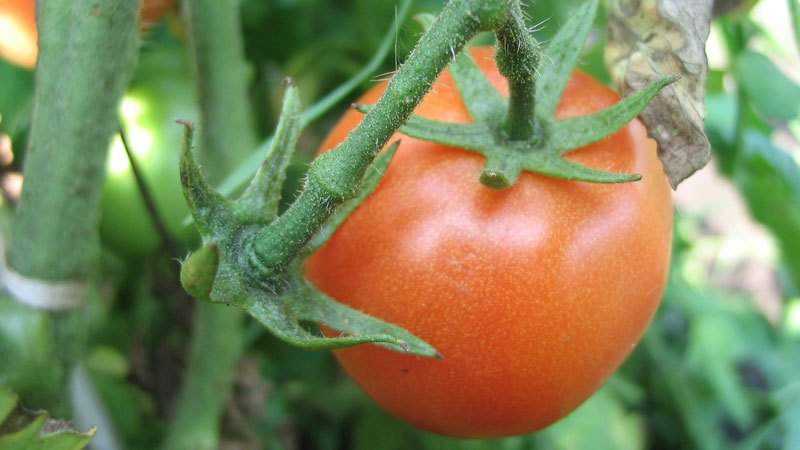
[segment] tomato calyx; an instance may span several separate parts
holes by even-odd
[[[641,180],[640,174],[606,172],[595,169],[564,159],[566,153],[598,141],[616,132],[636,117],[663,88],[677,80],[676,76],[666,76],[654,82],[644,89],[628,96],[618,103],[594,114],[561,120],[555,118],[556,108],[574,68],[596,15],[598,1],[592,0],[580,7],[545,48],[541,49],[527,41],[516,46],[510,41],[514,33],[498,33],[498,65],[505,61],[507,68],[504,74],[509,80],[511,99],[507,100],[490,84],[467,51],[460,53],[451,64],[450,70],[474,123],[468,124],[446,123],[412,115],[399,130],[408,136],[480,153],[487,159],[480,177],[482,183],[497,190],[513,186],[522,170],[562,179],[598,183],[624,183]],[[528,32],[521,21],[511,17],[510,26],[522,27],[516,37]],[[525,64],[509,64],[511,50],[523,53],[516,57]],[[367,105],[357,105],[358,111],[365,112],[371,108]],[[532,82],[524,74],[537,71]],[[537,67],[528,67],[541,60]],[[542,52],[535,56],[529,52]]]
[[[243,193],[235,200],[226,198],[211,187],[203,175],[192,154],[193,125],[182,121],[186,130],[181,160],[181,180],[186,199],[205,244],[184,261],[181,270],[181,282],[187,291],[199,299],[232,305],[243,309],[279,338],[293,345],[308,349],[340,348],[365,343],[374,343],[394,350],[430,357],[439,356],[433,347],[401,328],[384,322],[339,303],[313,287],[302,275],[303,260],[327,240],[355,207],[376,187],[394,152],[390,150],[379,156],[363,180],[361,191],[352,199],[346,202],[323,225],[320,231],[308,244],[283,270],[267,269],[255,258],[251,247],[258,232],[278,218],[278,206],[287,169],[301,131],[301,108],[297,88],[289,83],[284,99],[283,108],[275,136],[263,164]],[[340,335],[328,337],[307,328],[308,324],[322,325],[339,331]]]

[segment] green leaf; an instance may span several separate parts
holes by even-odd
[[[298,90],[289,79],[284,99],[280,118],[269,149],[262,165],[245,191],[237,201],[237,211],[243,221],[270,221],[277,216],[283,184],[286,178],[286,170],[295,151],[302,128],[300,117],[302,109]]]
[[[800,241],[797,234],[800,229],[800,167],[792,156],[772,143],[767,135],[753,130],[746,130],[743,136],[743,143],[732,177],[744,196],[753,217],[768,228],[780,243],[779,248],[795,282],[800,286]]]
[[[38,412],[31,415],[17,406],[18,397],[13,393],[0,385],[0,428],[2,432],[0,436],[0,450],[79,450],[85,448],[94,435],[94,429],[85,433],[81,433],[71,428],[66,422],[49,420],[47,414],[43,412]]]
[[[400,145],[399,141],[393,144],[386,150],[376,157],[370,167],[366,172],[360,188],[355,197],[346,201],[341,205],[337,209],[309,242],[305,254],[310,255],[325,244],[352,212],[368,197],[375,191]]]
[[[450,66],[450,70],[463,100],[470,114],[476,121],[487,125],[495,129],[499,129],[505,117],[508,102],[491,84],[477,65],[468,51],[461,51]]]
[[[581,116],[554,122],[552,126],[552,136],[550,142],[562,154],[598,141],[619,130],[633,120],[664,87],[677,80],[676,76],[668,76],[655,81],[646,88],[628,96],[614,105],[596,113],[586,116]]]
[[[747,49],[739,55],[735,62],[734,70],[736,78],[742,89],[757,111],[766,118],[784,121],[788,121],[797,117],[800,112],[800,86],[788,77],[765,55]]]
[[[736,425],[743,429],[749,428],[753,424],[754,416],[754,410],[748,400],[746,389],[740,382],[740,377],[735,364],[743,355],[738,337],[740,332],[736,327],[736,322],[723,315],[714,315],[708,314],[697,318],[691,326],[690,335],[688,339],[689,345],[687,349],[687,367],[697,373],[709,384],[720,404],[724,407]]]
[[[776,402],[781,408],[781,412],[779,418],[783,425],[785,434],[784,441],[783,450],[790,450],[800,447],[800,382],[795,382],[783,388],[774,395]]]
[[[571,17],[558,32],[547,46],[540,60],[542,65],[549,65],[542,69],[536,85],[536,117],[549,119],[553,117],[564,90],[570,78],[592,26],[597,10],[598,0],[590,0],[574,10]]]

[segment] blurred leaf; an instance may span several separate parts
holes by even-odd
[[[779,417],[781,423],[784,429],[784,439],[783,450],[791,450],[800,448],[800,381],[796,381],[791,385],[786,387],[777,393],[775,397],[782,411]]]
[[[57,398],[61,380],[64,374],[58,359],[57,350],[52,343],[52,321],[47,313],[24,306],[6,296],[0,296],[0,353],[2,360],[0,367],[0,386],[7,386],[23,396],[25,403],[34,406],[45,405]]]
[[[646,437],[643,418],[636,413],[629,410],[609,388],[605,387],[592,396],[587,402],[570,415],[536,435],[537,443],[546,443],[542,448],[557,450],[581,450],[585,449],[602,450],[640,450],[645,448]]]
[[[33,90],[33,72],[21,68],[10,64],[4,60],[0,59],[0,105],[0,131],[9,134],[13,138],[28,124],[32,104]]]
[[[748,98],[753,104],[756,110],[766,118],[784,121],[792,120],[797,117],[800,112],[800,86],[790,79],[765,55],[745,49],[737,58],[735,62],[734,71],[737,81]]]
[[[768,136],[753,130],[745,130],[743,138],[743,147],[733,179],[745,197],[753,217],[769,228],[779,242],[779,247],[796,283],[800,283],[800,240],[797,235],[800,228],[800,168],[793,157],[773,144]]]
[[[79,450],[85,448],[94,434],[94,430],[84,433],[74,430],[69,423],[61,421],[49,419],[45,412],[30,413],[17,406],[18,399],[16,395],[0,385],[0,450]]]
[[[409,427],[401,422],[372,407],[367,409],[360,417],[354,428],[353,435],[353,450],[372,450],[376,449],[387,450],[403,450],[411,448],[415,448],[413,434]]]
[[[155,404],[146,392],[122,378],[92,370],[90,376],[109,414],[113,419],[114,427],[122,439],[132,448],[157,448],[163,432],[163,419],[158,417]]]
[[[740,429],[744,429],[752,425],[754,418],[754,412],[748,400],[745,389],[740,382],[736,364],[742,357],[741,336],[735,322],[724,316],[708,314],[697,318],[692,326],[689,339],[690,344],[686,355],[688,367],[696,373],[700,379],[709,384],[716,397],[725,408]]]
[[[92,371],[116,378],[124,378],[127,374],[129,370],[129,366],[128,362],[122,354],[112,347],[103,345],[94,348],[85,361],[87,367]]]

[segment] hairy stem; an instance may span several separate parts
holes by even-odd
[[[508,79],[510,94],[507,121],[507,128],[510,140],[525,140],[530,138],[534,132],[535,77],[538,58],[537,43],[526,27],[523,13],[518,0],[514,0],[510,8],[508,19],[496,32],[498,44],[496,59],[499,71]]]
[[[208,163],[210,180],[220,180],[254,146],[255,140],[250,118],[247,96],[246,68],[239,26],[238,0],[188,0],[186,4],[191,40],[194,52],[201,111],[201,150]],[[219,448],[220,418],[230,395],[235,369],[243,349],[243,315],[239,310],[222,305],[199,301],[196,306],[189,360],[172,423],[163,448],[171,450],[211,450]]]
[[[252,125],[252,111],[247,99],[249,71],[244,58],[244,47],[239,18],[239,0],[191,0],[185,2],[187,24],[189,29],[189,37],[195,68],[199,98],[201,103],[201,129],[199,156],[202,163],[210,169],[207,174],[212,184],[217,184],[243,161],[257,142]]]
[[[430,88],[435,79],[467,41],[481,29],[493,25],[505,11],[505,0],[452,0],[445,7],[433,25],[422,37],[408,59],[393,78],[381,100],[371,109],[362,122],[336,150],[320,156],[313,162],[309,172],[306,187],[285,213],[255,236],[250,261],[257,274],[268,277],[283,270],[339,204],[353,195],[366,169],[397,128],[405,121]]]

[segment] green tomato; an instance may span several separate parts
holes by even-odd
[[[130,145],[153,197],[160,215],[173,239],[184,242],[193,238],[195,230],[184,225],[183,220],[189,213],[181,189],[179,174],[179,157],[184,129],[174,122],[178,119],[197,121],[198,114],[193,84],[183,48],[176,45],[166,45],[143,52],[135,82],[122,100],[120,111]],[[100,230],[104,241],[111,249],[127,256],[143,256],[153,252],[159,247],[160,240],[138,188],[121,140],[115,135],[109,150],[106,181],[103,192]]]

